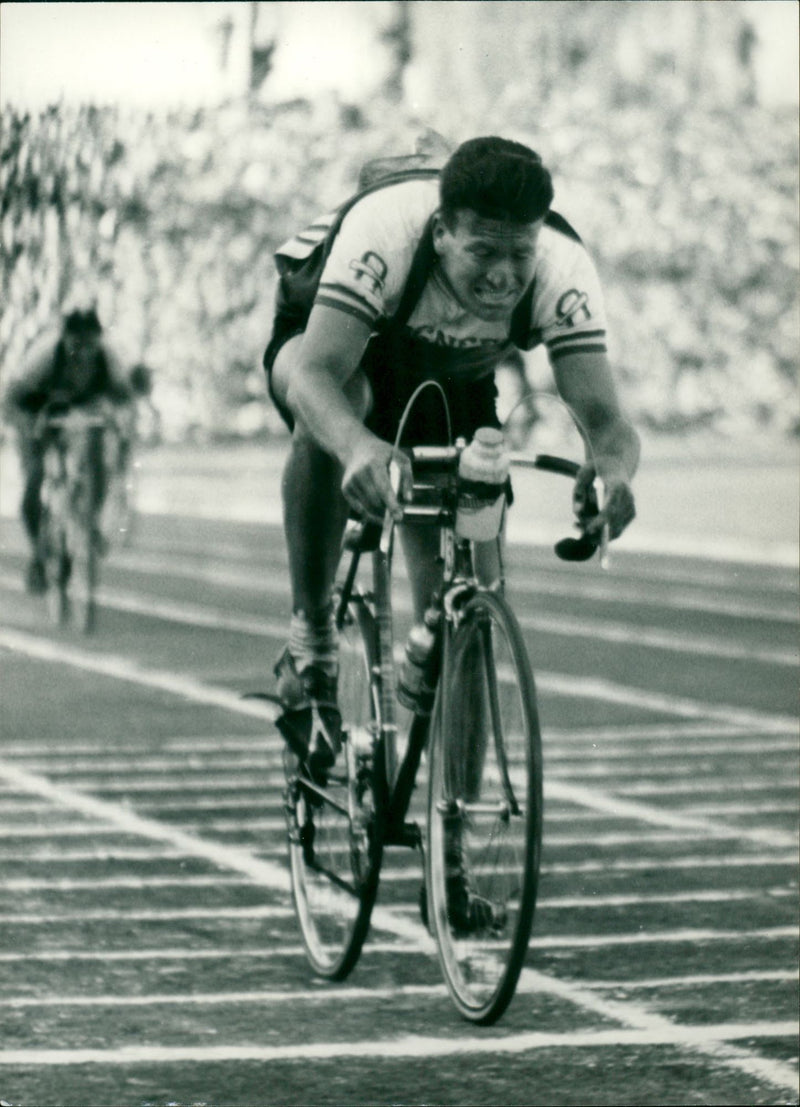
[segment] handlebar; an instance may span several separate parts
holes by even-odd
[[[430,502],[408,502],[403,504],[403,518],[419,522],[439,523],[449,518],[455,502],[456,480],[461,446],[424,446],[404,447],[403,451],[411,460],[415,478],[426,470],[431,474],[437,474],[445,478],[445,484],[415,482],[414,489],[425,500],[425,493],[439,493],[428,497]],[[394,521],[388,511],[382,523],[359,522],[349,528],[344,544],[349,548],[371,549],[380,548],[385,554],[388,550]],[[599,548],[603,554],[606,539],[604,527],[600,534],[583,533],[578,538],[566,537],[555,543],[554,550],[559,559],[569,561],[584,561],[590,559]],[[583,466],[572,460],[548,454],[539,454],[532,458],[525,455],[511,454],[511,467],[530,468],[575,478]],[[584,523],[599,514],[600,508],[595,489],[590,486],[587,490],[582,515]],[[390,478],[395,491],[399,489],[400,469],[395,462],[390,467]]]
[[[110,412],[87,411],[77,407],[69,408],[59,406],[49,410],[46,408],[41,411],[38,419],[36,428],[39,434],[47,430],[70,430],[77,431],[93,429],[112,429],[117,427],[116,421]]]

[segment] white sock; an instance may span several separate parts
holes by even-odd
[[[338,672],[338,639],[332,606],[320,614],[310,614],[301,610],[292,613],[290,624],[289,650],[295,662],[296,668],[299,674],[310,665],[315,665],[329,676],[336,676]]]

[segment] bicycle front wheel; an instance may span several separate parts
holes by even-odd
[[[50,617],[55,624],[62,626],[68,622],[70,615],[68,588],[71,566],[67,546],[65,529],[56,515],[47,504],[43,504],[39,523],[38,554],[44,569],[47,592],[47,604]]]
[[[371,913],[377,893],[382,853],[382,818],[376,798],[376,776],[379,772],[378,709],[370,678],[372,620],[362,601],[352,600],[340,631],[339,705],[342,715],[342,749],[324,787],[316,786],[296,757],[287,750],[285,763],[287,774],[286,804],[292,889],[296,912],[309,962],[317,973],[331,980],[343,980],[355,966],[368,931]]]
[[[429,914],[446,983],[460,1014],[474,1023],[489,1024],[498,1019],[511,1001],[526,954],[536,901],[542,832],[542,750],[534,683],[519,624],[503,598],[480,591],[467,604],[446,654],[434,713],[430,753],[426,879]]]

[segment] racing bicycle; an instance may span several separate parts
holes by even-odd
[[[423,852],[424,881],[420,907],[434,938],[445,983],[459,1013],[471,1022],[487,1025],[497,1021],[511,1001],[527,951],[536,901],[542,837],[542,746],[534,680],[521,630],[500,581],[488,588],[476,576],[473,543],[457,534],[459,441],[453,445],[407,449],[414,475],[413,496],[403,504],[403,520],[438,528],[444,581],[430,600],[438,626],[432,709],[413,712],[400,757],[391,575],[394,523],[388,514],[384,525],[350,523],[345,539],[344,573],[336,594],[336,619],[339,635],[339,705],[342,717],[342,749],[334,767],[322,781],[287,747],[284,754],[286,781],[284,797],[293,900],[308,960],[317,975],[342,981],[356,964],[369,929],[386,848],[412,848]],[[558,542],[555,552],[567,560],[587,560],[600,541],[586,534]],[[427,761],[427,802],[424,822],[407,817],[423,753]],[[527,462],[534,468],[576,477],[579,464],[557,456],[539,455]],[[366,553],[373,559],[371,587],[359,583],[359,563]],[[593,489],[583,518],[600,510]]]
[[[41,490],[41,512],[38,537],[38,555],[44,567],[49,611],[54,622],[62,626],[72,620],[86,633],[94,631],[96,623],[99,564],[105,545],[99,525],[100,482],[103,478],[103,449],[105,433],[115,426],[111,416],[93,409],[74,408],[66,411],[45,411],[39,428],[44,440],[44,475]]]

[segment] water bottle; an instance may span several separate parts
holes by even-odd
[[[505,488],[508,476],[510,460],[502,432],[493,427],[484,427],[477,430],[471,443],[462,451],[459,461],[458,488],[458,500],[456,520],[456,533],[459,537],[479,541],[489,541],[499,536],[505,502]]]
[[[404,657],[398,682],[397,695],[401,704],[419,715],[429,715],[432,709],[437,674],[436,669],[438,654],[438,630],[440,615],[438,609],[431,607],[426,611],[422,622],[412,627],[406,643]]]

